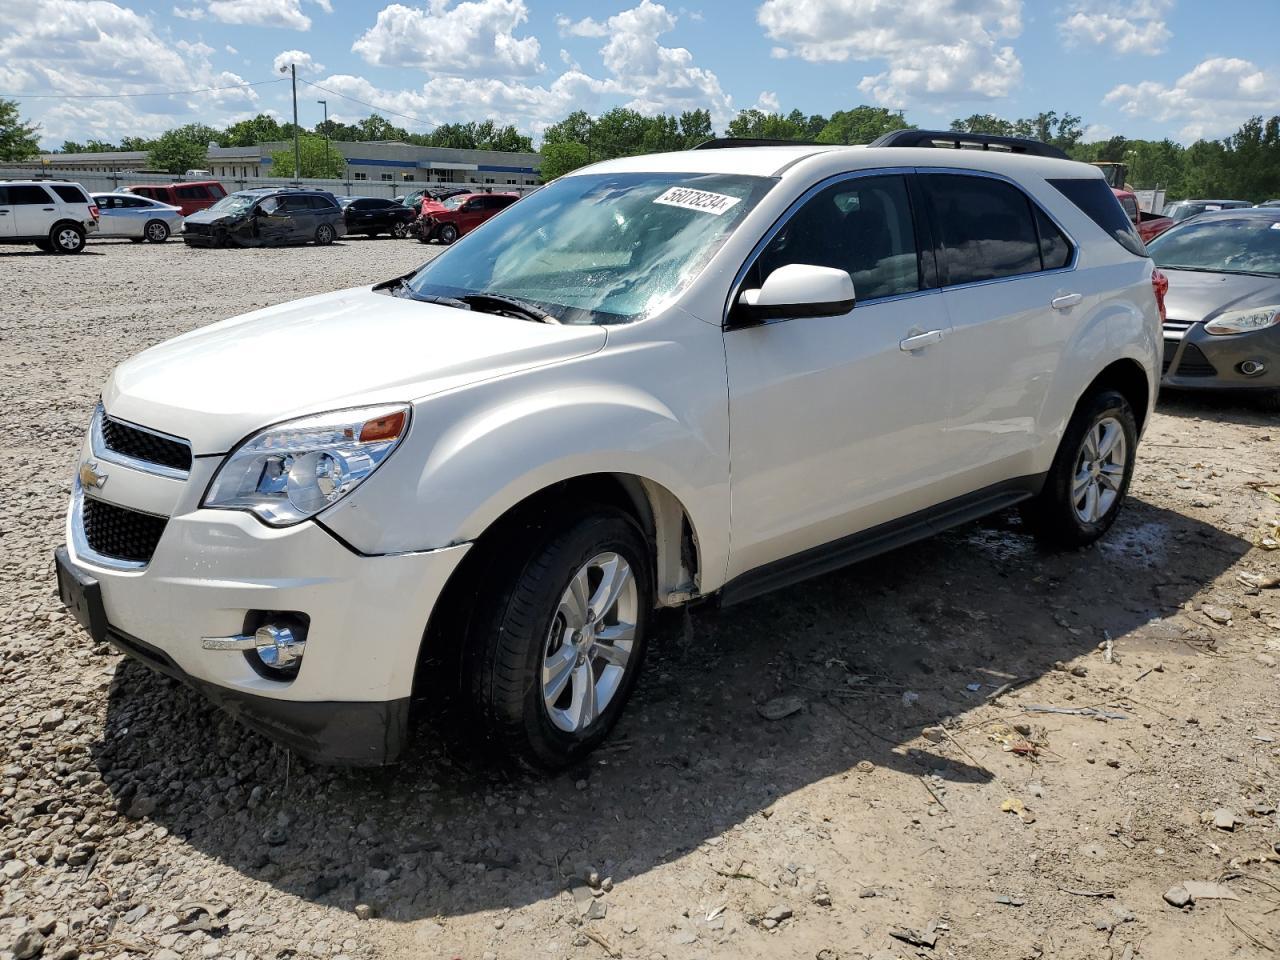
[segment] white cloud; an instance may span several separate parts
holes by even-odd
[[[1069,8],[1069,15],[1059,23],[1059,29],[1069,45],[1091,45],[1108,47],[1118,53],[1155,55],[1162,53],[1172,34],[1164,20],[1173,7],[1173,0],[1143,0],[1117,5],[1106,0],[1076,0]]]
[[[1280,111],[1280,75],[1270,73],[1247,60],[1231,58],[1210,58],[1201,63],[1169,85],[1153,81],[1118,85],[1107,94],[1103,102],[1116,107],[1127,114],[1161,122],[1181,123],[1180,133],[1188,140],[1229,134],[1251,115]]]
[[[518,37],[514,34],[528,19],[528,10],[523,0],[471,0],[454,4],[449,0],[429,0],[428,7],[421,9],[393,3],[379,11],[374,25],[355,41],[352,50],[369,63],[378,66],[416,68],[428,73],[452,76],[523,76],[542,72],[539,41],[533,36]]]
[[[780,113],[781,109],[780,102],[776,92],[770,91],[762,91],[759,96],[753,108],[766,113]]]
[[[884,105],[902,107],[919,99],[944,100],[990,99],[1009,95],[1022,80],[1022,65],[1012,47],[1000,42],[1020,35],[1023,0],[763,0],[756,17],[770,39],[779,44],[770,52],[775,59],[794,55],[812,62],[889,61],[888,70],[861,78],[859,89]]]
[[[189,95],[152,96],[112,100],[64,100],[46,108],[47,101],[29,101],[37,107],[42,143],[59,143],[64,139],[117,139],[121,134],[152,135],[185,121],[217,122],[217,109],[255,104],[258,94],[237,74],[215,68],[210,59],[215,50],[205,44],[159,37],[148,18],[107,0],[6,0],[5,14],[9,29],[0,36],[0,88],[52,94],[113,94],[220,87],[233,87]]]
[[[598,21],[590,17],[577,21],[560,14],[556,19],[557,28],[562,36],[570,36],[600,38],[608,35],[608,27],[606,22]]]
[[[316,62],[309,53],[294,49],[283,51],[276,55],[273,61],[273,72],[278,74],[287,71],[290,65],[295,65],[298,73],[305,75],[318,75],[325,69],[323,64]]]
[[[302,0],[197,0],[192,7],[174,7],[172,12],[177,17],[194,20],[208,19],[228,24],[282,28],[303,31],[310,29],[313,20],[303,12],[301,6]],[[332,12],[329,0],[311,0],[314,4],[326,13]]]

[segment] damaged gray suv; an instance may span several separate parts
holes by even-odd
[[[231,193],[207,209],[199,211],[186,218],[182,230],[182,239],[189,245],[215,247],[230,245],[248,247],[309,243],[327,245],[346,233],[344,217],[335,197],[326,191],[291,188],[261,188]]]

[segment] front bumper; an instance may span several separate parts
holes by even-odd
[[[81,508],[85,493],[77,479],[66,521],[66,546],[60,554],[60,584],[69,577],[92,582],[100,611],[95,619],[73,609],[99,640],[109,641],[147,664],[190,683],[247,724],[310,757],[336,763],[383,763],[393,761],[401,743],[421,640],[435,603],[470,545],[381,556],[360,555],[313,520],[284,528],[270,528],[245,512],[203,509],[198,505],[219,458],[195,458],[189,477],[164,477],[104,458],[89,438],[82,460],[106,472],[108,482],[90,495],[119,507],[168,518],[147,562],[127,564],[97,553],[87,542]],[[251,621],[273,611],[303,614],[309,621],[305,655],[296,678],[284,682],[257,673],[252,652],[203,649],[203,639],[240,635]]]
[[[1191,390],[1202,389],[1255,391],[1280,391],[1280,326],[1249,333],[1220,336],[1206,333],[1202,323],[1187,324],[1171,321],[1165,324],[1162,387]],[[1247,376],[1239,367],[1250,361],[1261,362],[1265,368],[1264,372]]]

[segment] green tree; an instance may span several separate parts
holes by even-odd
[[[261,113],[251,119],[243,120],[229,126],[224,133],[222,140],[223,145],[231,147],[242,147],[253,146],[260,143],[277,141],[285,138],[280,125],[274,117]]]
[[[551,143],[544,143],[541,152],[542,157],[540,174],[543,181],[550,181],[587,164],[589,160],[588,151],[585,144],[572,141],[559,140]]]
[[[299,139],[299,153],[301,161],[301,178],[341,178],[345,172],[345,161],[337,152],[329,148],[324,138],[313,134],[302,134]],[[285,149],[273,152],[271,156],[270,175],[274,177],[295,178],[294,152],[291,144]]]
[[[902,111],[892,111],[885,108],[860,105],[848,111],[836,111],[815,138],[819,143],[849,145],[869,143],[888,132],[911,127]]]
[[[204,124],[192,123],[166,131],[150,145],[148,163],[151,168],[177,174],[182,173],[186,170],[206,166],[209,145],[221,145],[221,132]]]
[[[0,99],[0,161],[20,161],[29,159],[38,155],[39,149],[37,136],[39,125],[23,121],[18,111],[19,104],[13,100]]]
[[[402,141],[407,139],[409,135],[404,129],[395,126],[389,121],[377,114],[373,114],[356,123],[356,128],[360,134],[359,139],[363,141]]]
[[[682,112],[679,119],[679,125],[684,149],[690,149],[698,144],[715,137],[710,111],[705,109]]]
[[[556,124],[552,124],[545,129],[543,135],[543,145],[564,142],[575,142],[581,144],[586,144],[590,138],[593,121],[589,114],[582,110],[577,110],[568,115],[565,119]]]
[[[820,115],[806,116],[798,110],[794,110],[789,114],[765,113],[755,108],[740,111],[726,129],[726,136],[738,138],[810,141],[816,138],[828,124],[827,118]]]
[[[1014,126],[1011,122],[999,117],[989,114],[975,114],[965,118],[952,120],[950,127],[952,131],[1003,136],[1014,136]]]

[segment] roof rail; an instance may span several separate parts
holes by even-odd
[[[720,137],[707,140],[700,143],[690,149],[695,150],[704,150],[743,147],[778,146],[827,146],[811,141],[801,141],[785,139]]]
[[[871,143],[870,147],[929,147],[963,149],[976,149],[1030,155],[1060,159],[1070,159],[1068,155],[1058,147],[1034,139],[952,131],[939,131],[907,129],[894,131],[883,135]]]

